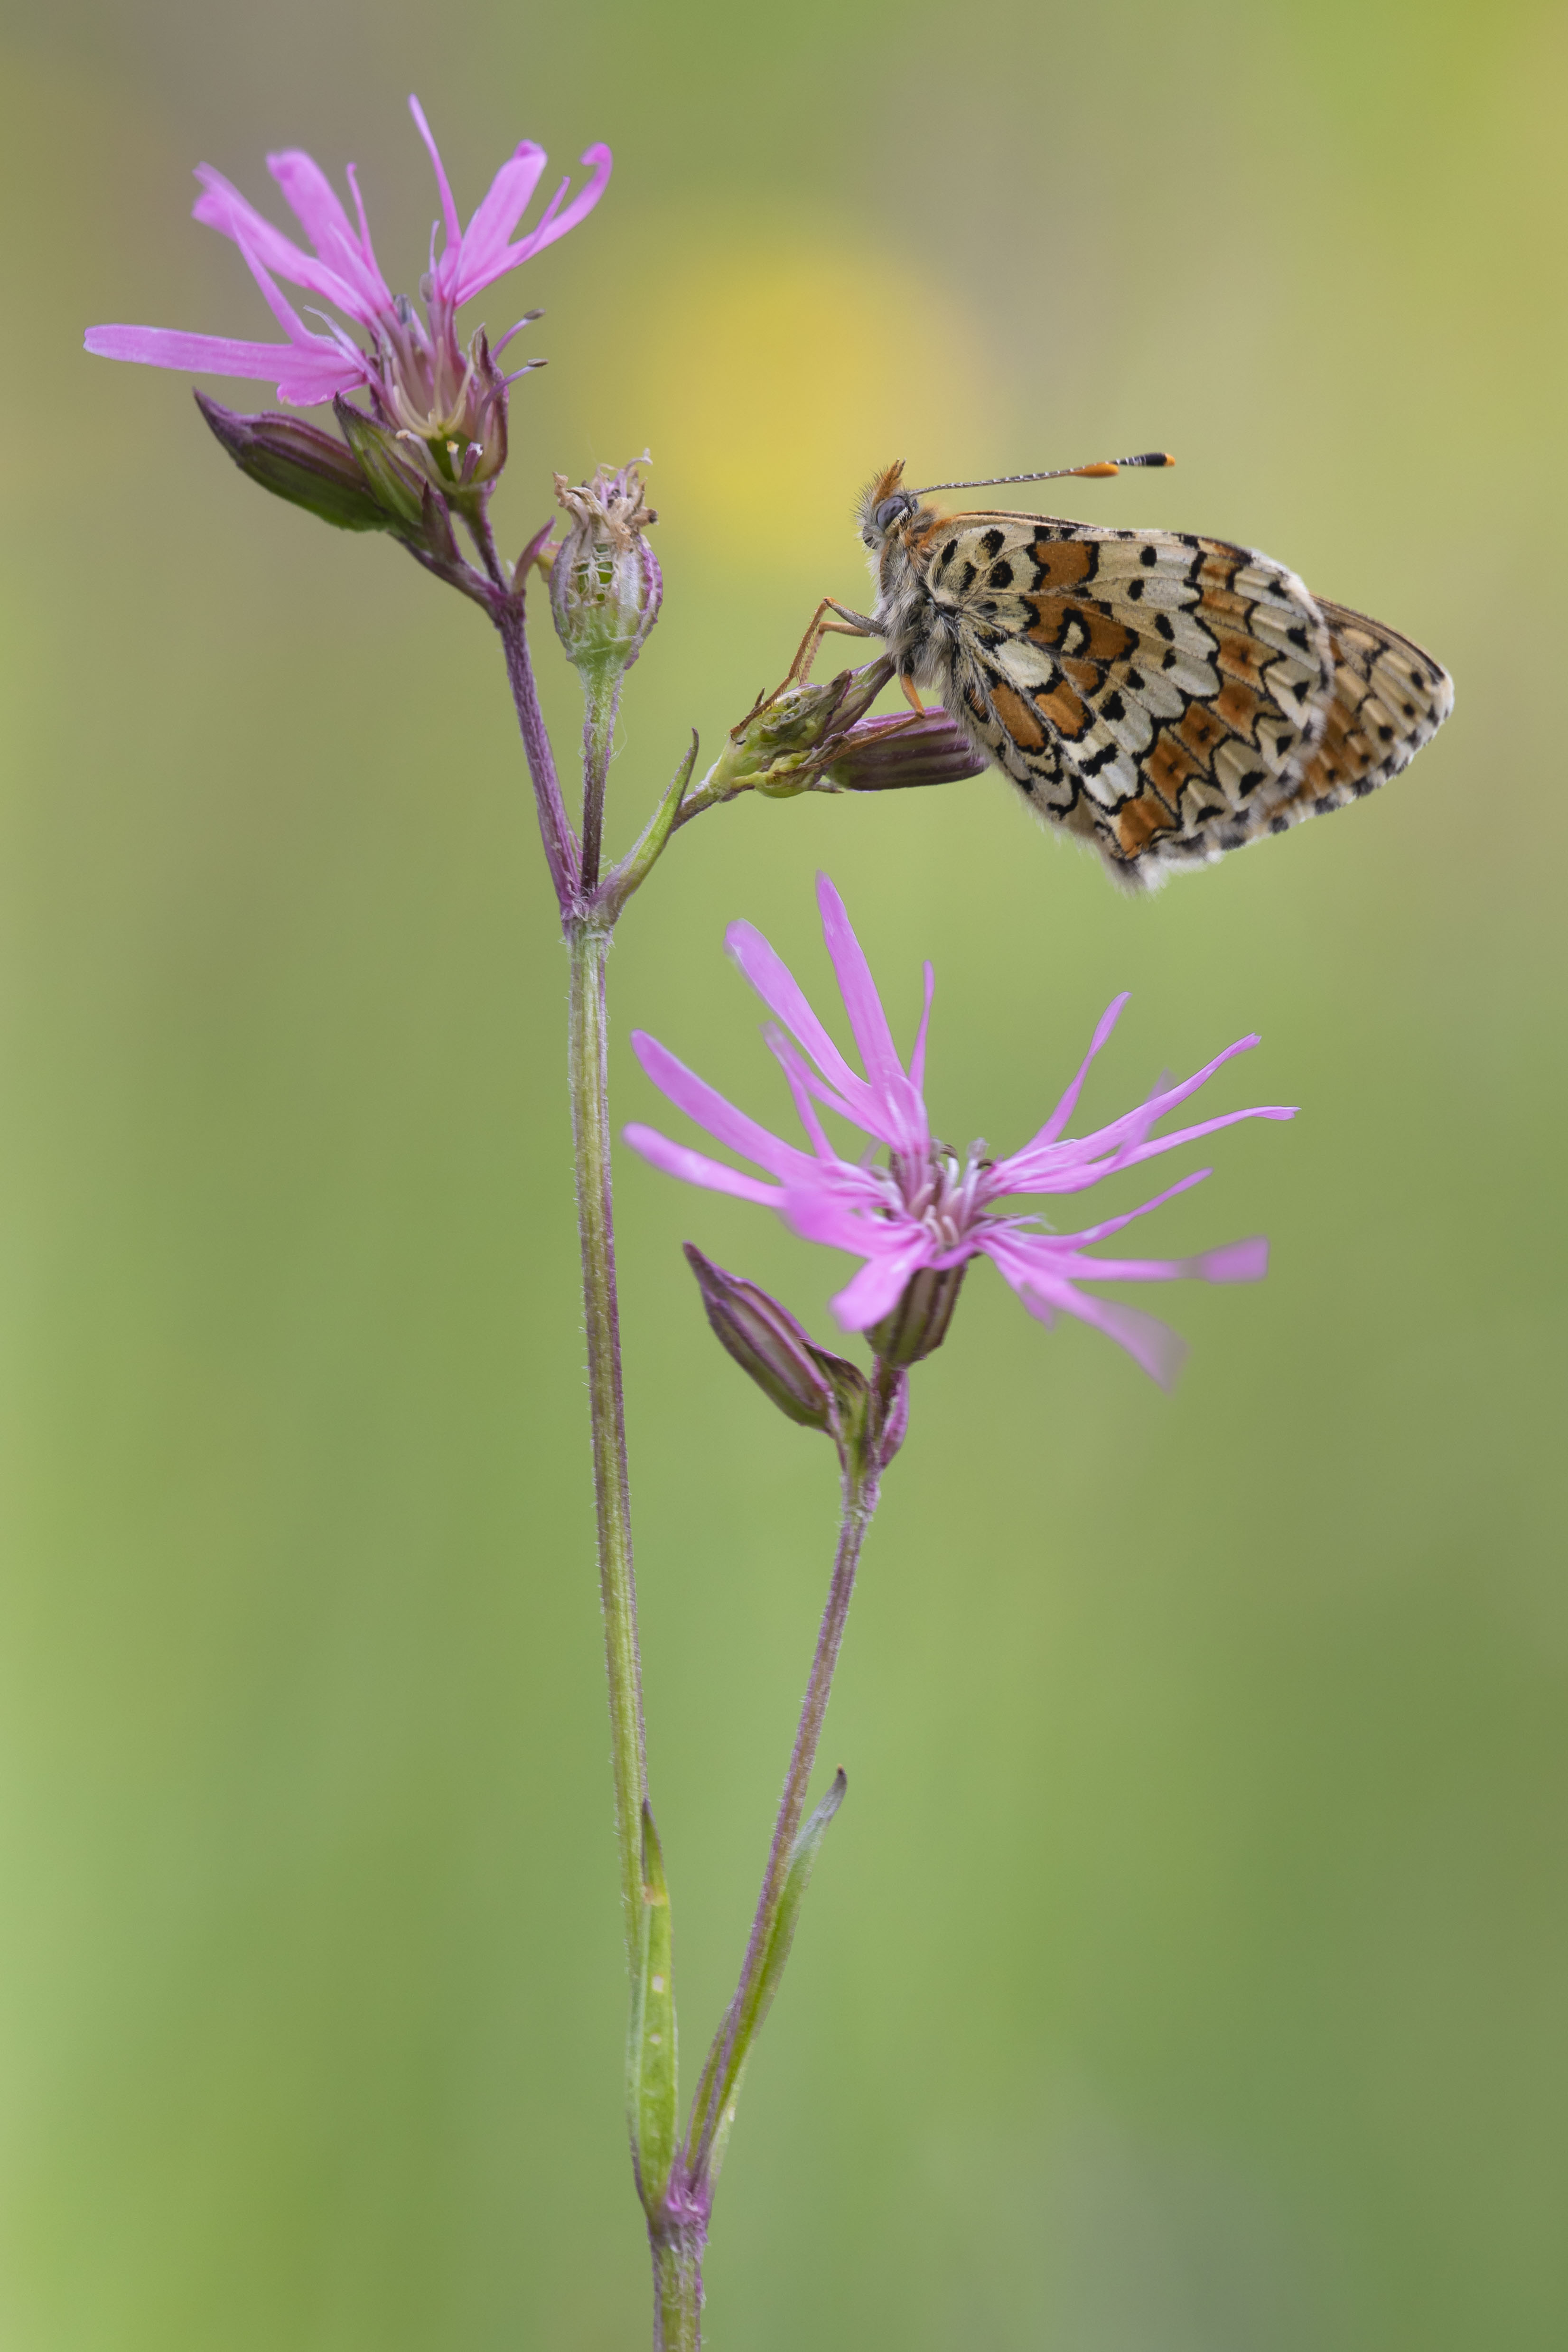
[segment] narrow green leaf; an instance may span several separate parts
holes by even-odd
[[[643,1806],[643,1858],[637,1967],[628,2042],[628,2119],[640,2197],[651,2221],[660,2213],[675,2153],[678,2109],[676,2013],[673,1990],[671,1916],[658,1839],[650,1807]]]
[[[735,2116],[742,2081],[748,2057],[778,1989],[790,1951],[807,1885],[827,1827],[844,1801],[847,1780],[840,1768],[824,1799],[799,1831],[792,1845],[788,1868],[760,1967],[738,2016],[732,2003],[708,2057],[693,2106],[690,2129],[692,2154],[707,2140],[707,2179],[716,2180]]]
[[[699,748],[697,733],[693,730],[691,744],[657,810],[632,849],[600,887],[599,898],[605,911],[616,917],[647,876],[667,845],[689,786]]]
[[[738,2036],[736,2056],[742,2064],[776,1993],[791,1948],[804,1896],[827,1827],[841,1806],[847,1789],[846,1774],[839,1768],[827,1792],[799,1832],[793,1844],[787,1874],[767,1944],[749,2020],[745,2023],[743,2045]]]

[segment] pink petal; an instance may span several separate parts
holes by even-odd
[[[1262,1041],[1255,1032],[1228,1045],[1188,1079],[1156,1090],[1141,1106],[1087,1138],[1086,1142],[1100,1150],[1130,1136],[1141,1142],[1158,1120],[1196,1093],[1223,1066],[1238,1055],[1255,1048]]]
[[[423,110],[416,97],[411,94],[408,102],[410,110],[429,155],[442,204],[447,248],[442,257],[443,268],[456,270],[462,237],[460,216],[438,151]]]
[[[1205,1169],[1194,1171],[1135,1209],[1069,1235],[1037,1237],[1051,1242],[1055,1245],[1081,1249],[1121,1230],[1208,1178],[1214,1171]],[[1032,1238],[1025,1234],[1020,1238]]]
[[[546,163],[545,151],[535,142],[524,140],[500,170],[463,236],[457,300],[463,303],[504,271],[507,243],[532,197]]]
[[[1120,1302],[1100,1299],[1063,1284],[1053,1303],[1117,1342],[1163,1389],[1172,1389],[1189,1351],[1188,1343],[1156,1317]]]
[[[668,1099],[723,1144],[782,1179],[810,1184],[817,1164],[810,1155],[783,1141],[730,1103],[645,1032],[633,1032],[630,1043],[645,1072]]]
[[[368,276],[386,296],[390,305],[391,298],[375,256],[363,200],[359,184],[356,166],[351,163],[345,167],[345,173],[353,196],[357,221],[358,245]]]
[[[84,348],[97,355],[191,373],[271,381],[292,404],[311,405],[350,391],[365,381],[363,369],[353,370],[344,354],[324,338],[310,337],[310,350],[294,345],[243,341],[197,333],[129,325],[107,325],[88,330]]]
[[[1091,1157],[1102,1138],[1098,1134],[1077,1146],[1058,1146],[1054,1159],[1049,1151],[1034,1157],[1033,1166],[1022,1152],[999,1164],[991,1173],[992,1198],[1005,1192],[1060,1195],[1088,1189],[1109,1176],[1251,1118],[1287,1121],[1297,1115],[1294,1107],[1267,1106],[1246,1108],[1185,1128],[1168,1136],[1121,1144],[1114,1149]]]
[[[826,874],[817,875],[817,895],[824,936],[868,1082],[882,1092],[905,1075],[868,960],[850,924],[840,896]]]
[[[510,268],[562,238],[588,215],[596,205],[608,184],[613,167],[613,154],[607,145],[597,142],[586,149],[579,160],[591,173],[590,181],[564,210],[557,212],[558,196],[544,217],[532,233],[509,250],[503,268]]]
[[[811,1141],[818,1160],[834,1163],[839,1159],[823,1128],[809,1089],[811,1076],[798,1049],[779,1029],[771,1025],[764,1033],[766,1041],[783,1067],[798,1114]]]
[[[928,960],[923,965],[924,1003],[914,1048],[911,1054],[909,1070],[910,1082],[918,1092],[923,1090],[925,1060],[930,1020],[934,994],[934,966]]]
[[[290,150],[267,155],[268,169],[319,256],[335,240],[354,242],[354,235],[344,208],[323,169],[304,151]]]
[[[864,1213],[877,1204],[869,1186],[866,1203],[857,1202],[852,1191],[820,1181],[814,1185],[785,1185],[781,1212],[789,1226],[802,1238],[862,1256],[881,1255],[906,1246],[906,1237],[921,1234],[908,1220],[893,1223]],[[929,1242],[921,1236],[920,1245],[931,1255]]]
[[[235,239],[267,303],[292,342],[303,346],[321,340],[312,334],[279,287],[260,254],[250,239],[246,224],[235,220],[228,232]]]
[[[1192,1271],[1197,1277],[1216,1283],[1247,1282],[1264,1278],[1268,1271],[1269,1245],[1266,1237],[1258,1236],[1243,1240],[1201,1255],[1188,1262]]]
[[[1042,1321],[1049,1322],[1053,1309],[1068,1313],[1117,1341],[1160,1385],[1170,1388],[1187,1352],[1186,1343],[1157,1318],[1135,1308],[1080,1292],[1068,1281],[1047,1273],[1015,1249],[988,1243],[983,1244],[1027,1310]]]
[[[1199,1261],[1193,1257],[1169,1260],[1103,1258],[1064,1249],[1056,1255],[1046,1269],[1050,1277],[1067,1280],[1166,1281],[1191,1278]]]
[[[1280,1106],[1252,1107],[1220,1116],[1120,1150],[1113,1155],[1111,1164],[1117,1169],[1132,1166],[1241,1121],[1255,1118],[1289,1122],[1297,1115],[1297,1107]]]
[[[897,1304],[909,1280],[926,1261],[927,1252],[919,1242],[899,1253],[869,1260],[829,1303],[841,1326],[849,1330],[864,1330],[881,1320]]]
[[[194,217],[238,243],[254,274],[258,261],[289,281],[318,294],[364,323],[375,315],[374,308],[343,272],[322,258],[307,254],[257,210],[222,174],[205,163],[195,172],[205,189],[193,208]]]
[[[1038,1182],[1042,1174],[1050,1175],[1074,1160],[1142,1145],[1160,1118],[1199,1089],[1227,1061],[1261,1042],[1254,1034],[1230,1045],[1187,1080],[1156,1092],[1137,1108],[1082,1139],[1066,1144],[1052,1140],[1052,1129],[1059,1135],[1058,1112],[1041,1132],[1005,1163],[1013,1179],[1013,1190],[1058,1190],[1057,1184]],[[1121,998],[1097,1030],[1097,1045],[1109,1023],[1126,999]],[[1118,1157],[1115,1165],[1131,1164],[1131,1157]],[[1068,1088],[1070,1102],[1077,1102],[1076,1088]]]
[[[1088,1053],[1074,1077],[1045,1125],[1016,1158],[1022,1158],[1025,1153],[1053,1143],[1062,1135],[1076,1108],[1091,1065],[1110,1036],[1131,995],[1127,991],[1115,997],[1095,1029]]]
[[[633,1123],[623,1129],[623,1140],[656,1166],[683,1181],[777,1209],[784,1198],[778,1190],[675,1142],[642,1124]]]
[[[358,309],[345,301],[339,304],[365,324],[393,309],[393,298],[376,265],[353,166],[348,173],[360,218],[357,231],[327,177],[311,157],[299,150],[267,157],[268,168],[321,258],[336,270],[357,297]]]
[[[787,967],[764,937],[747,921],[734,921],[726,929],[725,945],[742,973],[770,1010],[815,1062],[823,1077],[850,1103],[859,1102],[865,1110],[871,1108],[868,1085],[849,1066]],[[867,1120],[851,1109],[847,1115],[864,1127]]]
[[[828,877],[818,874],[817,895],[825,939],[868,1078],[889,1123],[885,1138],[894,1148],[911,1154],[923,1151],[930,1139],[921,1093],[911,1086],[898,1055],[888,1020],[865,955],[848,920],[843,903]]]

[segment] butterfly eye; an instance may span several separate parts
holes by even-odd
[[[875,509],[872,519],[874,527],[879,531],[887,531],[901,516],[913,510],[916,501],[909,492],[900,492],[881,501]]]

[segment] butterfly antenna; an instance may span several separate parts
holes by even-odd
[[[1124,457],[1114,461],[1099,461],[1069,468],[1060,468],[1004,477],[984,478],[978,480],[945,482],[928,486],[911,494],[920,498],[934,491],[999,486],[1068,478],[1108,478],[1125,468],[1159,468],[1173,466],[1175,461],[1170,453],[1156,451]]]

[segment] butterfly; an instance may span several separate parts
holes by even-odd
[[[901,461],[882,471],[865,490],[858,520],[879,593],[871,616],[824,599],[801,653],[808,661],[824,629],[880,637],[914,709],[927,688],[1046,824],[1091,843],[1115,882],[1132,893],[1373,791],[1405,766],[1452,709],[1452,678],[1428,653],[1385,625],[1311,594],[1293,572],[1258,551],[1195,534],[1098,527],[1058,518],[1005,511],[944,514],[922,502],[931,493],[903,488]],[[1162,452],[1007,481],[1101,475],[1173,462]]]

